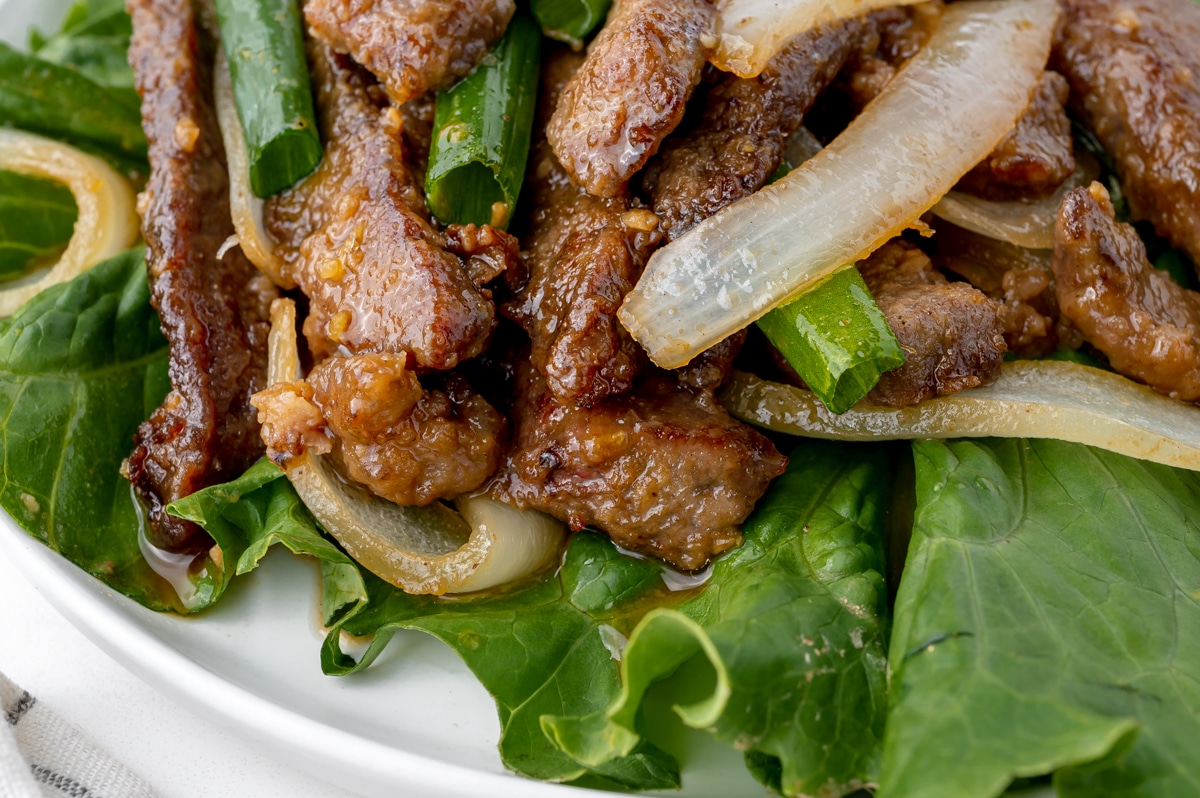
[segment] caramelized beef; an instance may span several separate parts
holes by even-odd
[[[1053,193],[1075,170],[1071,126],[1064,107],[1069,95],[1069,88],[1065,79],[1056,72],[1046,71],[1042,76],[1028,105],[1016,125],[987,157],[960,181],[957,188],[988,199],[1003,200],[1040,197]]]
[[[906,61],[912,57],[926,42],[938,25],[944,6],[941,0],[932,0],[915,5],[891,7],[871,12],[863,17],[863,33],[858,50],[849,59],[845,70],[837,82],[856,110],[860,110],[880,93]]]
[[[340,346],[351,352],[408,352],[422,368],[449,369],[482,351],[494,323],[494,309],[489,292],[479,290],[458,258],[445,250],[445,242],[428,221],[422,192],[406,165],[401,139],[402,117],[395,108],[379,109],[371,100],[362,77],[325,46],[315,45],[310,55],[326,151],[320,167],[303,182],[266,203],[265,220],[289,275],[310,299],[310,314],[303,327],[314,351],[327,355]]]
[[[445,88],[472,70],[483,57],[488,47],[503,34],[515,10],[514,0],[305,0],[304,13],[311,33],[339,52],[347,53],[377,76],[395,103],[402,104],[431,90]]]
[[[190,0],[134,0],[129,4],[135,30],[129,54],[142,100],[143,125],[149,142],[150,177],[140,203],[153,301],[169,344],[171,391],[166,400],[138,430],[127,472],[148,513],[150,535],[155,545],[174,550],[195,550],[211,543],[200,527],[165,514],[165,505],[199,489],[234,478],[261,456],[262,448],[250,396],[265,384],[269,306],[276,292],[235,247],[218,259],[217,252],[233,231],[223,147],[212,106],[211,43],[203,41]]]
[[[590,408],[557,403],[540,374],[526,363],[518,367],[518,396],[514,413],[515,445],[489,490],[499,499],[523,508],[535,508],[563,520],[576,530],[595,525],[625,548],[665,560],[683,571],[702,569],[712,557],[741,543],[740,526],[774,477],[783,472],[787,462],[762,435],[731,418],[721,407],[680,387],[666,375],[650,376],[633,393],[611,398]]]
[[[327,359],[313,369],[306,380],[276,385],[255,397],[270,457],[282,466],[305,451],[320,455],[331,452],[347,476],[380,496],[403,506],[425,505],[442,498],[450,498],[479,487],[497,468],[507,429],[506,420],[457,375],[448,375],[444,390],[425,390],[400,355],[372,354]]]
[[[747,80],[729,74],[707,93],[702,117],[693,131],[667,141],[658,157],[649,166],[643,182],[666,237],[671,241],[729,204],[762,188],[782,163],[788,139],[795,132],[820,91],[838,74],[861,34],[862,25],[855,21],[825,26],[799,35],[769,61],[761,75]]]
[[[914,245],[894,239],[857,266],[905,353],[906,363],[898,369],[886,372],[864,401],[873,404],[904,408],[934,397],[948,395],[994,381],[999,373],[1005,349],[1000,305],[965,283],[950,283],[933,268],[929,258]]]
[[[681,385],[695,392],[713,392],[723,385],[732,373],[733,365],[745,342],[748,330],[743,329],[704,351],[689,363],[676,371],[677,378]]]
[[[513,301],[502,310],[525,329],[532,341],[531,362],[546,378],[549,389],[559,401],[591,403],[611,394],[627,392],[645,361],[645,355],[617,320],[616,313],[623,299],[636,282],[655,240],[653,213],[634,209],[626,193],[602,200],[573,184],[557,161],[546,139],[539,139],[532,150],[526,186],[534,210],[525,246],[530,279]],[[562,49],[545,66],[541,117],[544,121],[552,113],[557,95],[582,59]]]
[[[1115,370],[1185,402],[1200,400],[1200,294],[1185,289],[1149,263],[1144,245],[1132,226],[1116,223],[1108,192],[1095,182],[1088,188],[1073,189],[1064,200],[1057,223],[1053,267],[1056,279],[1058,302],[1062,311],[1082,333],[1086,340],[1106,355]]]
[[[1182,0],[1062,0],[1066,13],[1053,58],[1054,66],[1068,78],[1073,94],[1073,106],[1113,158],[1134,219],[1151,221],[1159,233],[1187,252],[1200,264],[1200,5]]]
[[[682,120],[687,99],[699,81],[708,51],[701,41],[709,37],[716,13],[710,0],[617,0],[603,29],[590,45],[586,61],[565,88],[546,132],[554,152],[573,180],[596,196],[612,197],[622,192],[626,182],[657,150],[662,141]]]

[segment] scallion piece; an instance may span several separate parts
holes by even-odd
[[[251,190],[260,198],[266,198],[288,188],[313,171],[320,162],[322,151],[316,122],[297,0],[215,0],[222,39],[231,72],[235,101],[248,149]]]
[[[897,368],[905,363],[903,351],[856,268],[846,265],[820,284],[789,303],[769,312],[758,320],[758,326],[832,413],[845,413],[868,394],[884,372]]]
[[[518,13],[511,22],[506,33],[475,71],[438,97],[426,183],[427,201],[434,215],[444,223],[470,223],[505,228],[512,215],[521,188],[531,140],[538,77],[540,34],[536,25],[527,17]]]
[[[582,40],[603,21],[612,0],[532,0],[529,7],[546,36],[569,44],[577,50],[582,46]]]

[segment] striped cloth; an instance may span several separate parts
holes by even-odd
[[[145,782],[86,739],[77,728],[59,718],[32,696],[0,674],[0,706],[5,722],[0,724],[0,798],[154,798],[155,794]]]

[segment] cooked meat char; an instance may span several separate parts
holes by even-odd
[[[415,175],[423,175],[427,172],[429,154],[431,149],[434,118],[436,106],[436,92],[431,92],[399,106],[403,121],[403,144],[411,172]]]
[[[1043,196],[1053,193],[1075,170],[1071,126],[1064,107],[1069,97],[1069,87],[1064,77],[1053,71],[1045,71],[1018,123],[991,153],[959,182],[957,188],[988,199],[1003,200]]]
[[[564,90],[546,132],[555,153],[573,181],[600,197],[612,197],[622,193],[626,182],[657,150],[662,141],[682,120],[688,98],[697,84],[708,53],[702,41],[710,36],[716,12],[710,0],[617,0],[604,27],[590,46],[586,60]]]
[[[695,392],[713,392],[723,385],[732,373],[733,365],[745,342],[748,332],[744,328],[706,350],[686,365],[675,371],[679,384]]]
[[[1051,250],[1032,250],[970,232],[939,220],[936,226],[934,261],[939,268],[961,276],[990,297],[1002,303],[1004,332],[1007,349],[1021,358],[1045,357],[1060,348],[1075,349],[1083,342],[1078,332],[1059,314],[1051,265]]]
[[[1062,0],[1066,13],[1051,62],[1071,83],[1073,106],[1113,158],[1134,218],[1147,220],[1176,246],[1185,249],[1200,265],[1200,5],[1182,0]]]
[[[310,53],[326,150],[321,165],[308,179],[266,203],[265,220],[289,275],[312,301],[304,329],[314,351],[325,355],[342,346],[349,352],[408,352],[422,368],[449,369],[482,351],[493,326],[494,308],[489,291],[480,291],[456,256],[445,250],[445,240],[430,226],[422,192],[406,166],[401,137],[401,114],[393,106],[381,111],[371,100],[362,75],[319,42]]]
[[[399,105],[435,89],[444,88],[469,72],[478,64],[489,46],[503,34],[515,10],[514,0],[304,0],[304,14],[311,33],[341,53],[347,53],[377,76],[395,103]]]
[[[1117,223],[1108,192],[1095,182],[1089,187],[1072,190],[1065,198],[1057,220],[1053,264],[1058,302],[1064,315],[1082,332],[1085,339],[1107,356],[1114,369],[1184,401],[1200,401],[1200,294],[1185,289],[1149,263],[1144,244],[1131,226]]]
[[[607,199],[596,198],[571,182],[544,137],[534,142],[526,185],[534,209],[529,232],[524,242],[530,279],[512,302],[506,304],[502,310],[525,329],[532,341],[531,359],[558,401],[592,403],[608,395],[626,392],[646,360],[643,352],[616,319],[616,313],[626,293],[633,287],[657,238],[651,212],[634,209],[626,192]],[[582,61],[582,57],[561,49],[548,62],[543,72],[542,122],[549,118],[561,89]]]
[[[605,531],[620,546],[665,560],[685,572],[700,569],[714,556],[741,543],[740,526],[770,482],[787,464],[765,437],[730,417],[719,405],[678,386],[668,375],[648,376],[635,393],[610,398],[588,409],[556,402],[540,373],[527,364],[518,365],[517,396],[513,419],[516,443],[489,490],[498,498],[523,508],[534,508],[558,517],[577,531],[591,524]]]
[[[165,401],[138,429],[127,472],[148,513],[150,539],[157,545],[172,550],[196,550],[212,544],[200,527],[165,514],[166,504],[200,489],[235,477],[262,455],[262,446],[249,396],[265,384],[269,305],[276,291],[235,246],[218,259],[217,252],[233,231],[229,207],[229,188],[222,143],[212,105],[211,42],[203,42],[190,0],[130,0],[134,32],[129,55],[142,99],[143,124],[149,144],[150,177],[140,202],[153,301],[169,344],[171,391]]]
[[[349,477],[382,497],[404,506],[423,505],[476,489],[497,469],[507,429],[505,418],[471,390],[464,377],[456,374],[447,375],[444,390],[425,390],[400,354],[372,354],[331,358],[317,365],[304,381],[276,385],[255,397],[270,456],[282,466],[306,450],[318,455],[331,452]]]
[[[745,80],[729,74],[707,93],[702,117],[694,130],[668,140],[647,169],[643,182],[667,239],[672,240],[731,203],[762,188],[782,163],[788,139],[799,127],[804,114],[808,112],[818,93],[837,75],[862,34],[862,23],[855,20],[826,26],[798,35],[767,64],[760,76]]]
[[[904,408],[934,397],[948,395],[996,380],[1006,350],[1000,305],[966,283],[950,283],[935,269],[926,255],[917,246],[894,239],[857,266],[905,353],[907,362],[898,369],[886,373],[865,399],[866,403]]]
[[[859,110],[876,97],[904,64],[923,46],[937,26],[944,7],[942,0],[932,0],[915,5],[894,7],[877,10],[863,17],[864,28],[859,48],[848,61],[847,67],[837,83],[844,90],[855,107]]]

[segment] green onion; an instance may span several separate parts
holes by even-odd
[[[77,214],[77,208],[70,190],[64,185],[49,180],[0,169],[0,282],[7,282],[41,266],[52,264],[65,248],[72,235]]]
[[[577,50],[581,47],[583,39],[604,19],[610,5],[610,0],[532,0],[530,7],[533,14],[546,36],[569,44]]]
[[[531,139],[538,78],[540,35],[536,25],[524,15],[515,16],[501,40],[472,74],[438,96],[426,183],[427,201],[434,215],[444,223],[490,224],[504,229],[512,215],[521,188]]]
[[[269,197],[292,186],[315,169],[320,161],[322,152],[315,116],[298,6],[294,0],[215,0],[223,43],[230,68],[235,101],[248,150],[251,189],[260,198]]]
[[[897,368],[904,363],[903,351],[856,268],[847,265],[836,271],[820,284],[789,303],[767,313],[756,322],[772,343],[832,413],[839,414],[846,412],[870,392],[884,372]]]

